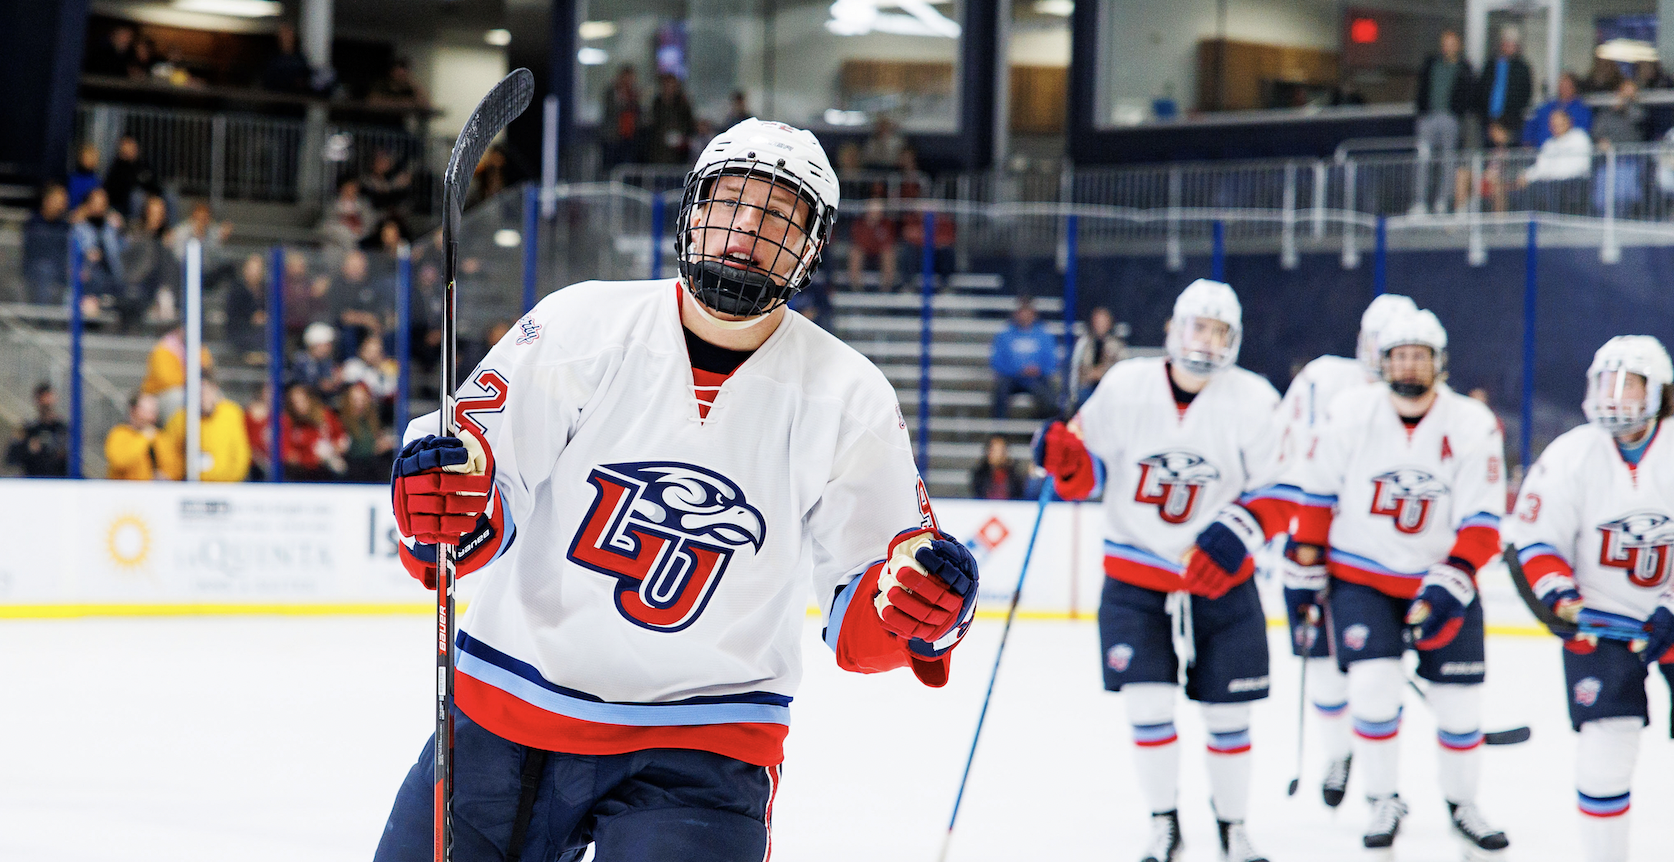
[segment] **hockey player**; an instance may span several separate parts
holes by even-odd
[[[1307,571],[1281,563],[1276,567],[1293,578],[1284,585],[1293,654],[1304,658],[1307,692],[1316,710],[1318,739],[1327,757],[1327,768],[1321,784],[1322,799],[1334,809],[1343,801],[1352,761],[1349,723],[1347,713],[1347,676],[1338,665],[1332,650],[1324,609],[1312,603],[1324,589],[1324,574],[1315,568]],[[1324,355],[1309,362],[1290,383],[1278,410],[1284,426],[1280,460],[1288,461],[1300,456],[1324,421],[1327,408],[1340,392],[1377,383],[1381,375],[1376,336],[1393,315],[1417,310],[1411,298],[1387,293],[1374,298],[1362,314],[1355,358]],[[1287,536],[1281,537],[1275,548],[1280,554]]]
[[[1099,614],[1105,689],[1122,692],[1134,735],[1136,771],[1152,815],[1152,831],[1144,862],[1175,862],[1182,849],[1177,809],[1178,749],[1174,718],[1182,665],[1187,697],[1200,703],[1210,737],[1207,744],[1213,810],[1219,822],[1222,858],[1234,862],[1262,861],[1245,829],[1250,775],[1250,702],[1267,696],[1269,685],[1265,620],[1255,584],[1247,578],[1215,599],[1188,597],[1181,562],[1202,530],[1244,493],[1267,482],[1278,444],[1277,392],[1260,377],[1235,365],[1241,338],[1241,308],[1233,289],[1224,283],[1198,279],[1179,295],[1166,333],[1167,358],[1134,358],[1113,365],[1071,423],[1053,422],[1043,430],[1036,453],[1064,498],[1083,499],[1095,489],[1095,457],[1105,467],[1106,573]]]
[[[1598,350],[1590,367],[1584,412],[1589,422],[1560,436],[1546,448],[1521,488],[1515,518],[1508,519],[1506,537],[1515,545],[1524,573],[1544,602],[1566,621],[1625,628],[1650,642],[1582,636],[1566,641],[1563,656],[1570,716],[1578,735],[1576,782],[1582,826],[1582,858],[1591,862],[1627,861],[1630,785],[1642,728],[1647,724],[1646,665],[1658,661],[1664,677],[1674,683],[1674,597],[1670,593],[1671,560],[1674,556],[1674,458],[1667,443],[1656,445],[1662,421],[1674,410],[1674,367],[1661,343],[1649,336],[1617,336]]]
[[[1439,725],[1439,777],[1455,830],[1473,854],[1507,847],[1505,834],[1487,825],[1475,802],[1479,775],[1480,687],[1485,675],[1482,607],[1476,598],[1475,573],[1498,552],[1498,525],[1505,503],[1502,438],[1495,418],[1483,405],[1452,391],[1445,383],[1446,333],[1433,314],[1421,310],[1398,315],[1379,330],[1378,348],[1384,385],[1347,389],[1329,405],[1326,421],[1302,455],[1285,466],[1288,494],[1302,500],[1286,561],[1299,571],[1286,575],[1290,583],[1329,582],[1328,597],[1304,597],[1302,603],[1318,606],[1326,600],[1339,664],[1346,668],[1357,765],[1373,811],[1363,844],[1374,849],[1391,847],[1407,807],[1397,794],[1398,736],[1406,678],[1400,659],[1408,647],[1418,650],[1418,674],[1431,682],[1428,697]]]
[[[927,685],[941,686],[975,607],[977,566],[961,544],[938,532],[891,385],[864,357],[785,307],[808,282],[830,233],[840,190],[824,152],[809,132],[751,118],[716,137],[688,176],[677,229],[677,279],[581,283],[549,295],[494,347],[463,386],[455,415],[458,437],[428,437],[437,417],[416,419],[394,470],[394,504],[402,533],[417,540],[400,552],[413,574],[433,588],[436,542],[458,543],[458,571],[484,580],[459,627],[456,692],[455,859],[576,859],[592,843],[597,860],[761,860],[768,851],[772,805],[800,663],[799,641],[810,599],[825,611],[825,640],[845,670],[872,672],[907,666]],[[428,745],[398,793],[376,857],[381,862],[430,859],[434,773]]]

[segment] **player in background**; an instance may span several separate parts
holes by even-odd
[[[1339,663],[1346,667],[1358,773],[1373,809],[1363,844],[1369,848],[1391,848],[1407,807],[1397,794],[1398,734],[1407,679],[1400,660],[1408,647],[1418,651],[1418,675],[1431,682],[1427,695],[1438,722],[1439,779],[1455,830],[1473,854],[1507,847],[1505,834],[1488,826],[1476,803],[1479,780],[1481,682],[1485,679],[1483,612],[1475,590],[1475,573],[1498,553],[1498,524],[1505,505],[1503,442],[1496,420],[1485,406],[1453,391],[1445,384],[1446,332],[1430,311],[1399,314],[1379,330],[1378,349],[1384,385],[1354,388],[1341,393],[1328,407],[1326,421],[1302,455],[1286,465],[1284,495],[1301,500],[1287,557],[1290,583],[1329,581],[1328,590],[1295,603],[1318,608],[1327,600]]]
[[[1167,358],[1134,358],[1113,365],[1071,423],[1050,422],[1037,445],[1037,459],[1056,479],[1058,493],[1068,499],[1084,499],[1096,489],[1096,458],[1104,469],[1105,580],[1099,614],[1105,688],[1122,692],[1134,735],[1136,773],[1152,814],[1152,831],[1144,862],[1175,862],[1182,851],[1177,805],[1178,747],[1174,719],[1182,666],[1186,696],[1200,703],[1210,737],[1207,743],[1212,806],[1219,825],[1223,860],[1261,861],[1245,829],[1251,765],[1250,702],[1267,697],[1269,681],[1265,620],[1250,566],[1242,581],[1214,599],[1188,596],[1182,561],[1208,525],[1231,514],[1242,494],[1269,481],[1278,446],[1277,393],[1264,379],[1235,365],[1241,338],[1241,307],[1231,286],[1198,279],[1179,295],[1166,333]]]
[[[1306,609],[1319,607],[1311,599],[1325,587],[1323,572],[1276,563],[1275,569],[1291,575],[1294,581],[1284,584],[1293,653],[1305,661],[1306,688],[1317,715],[1317,735],[1328,762],[1320,789],[1325,803],[1335,809],[1343,800],[1352,762],[1350,727],[1347,712],[1348,680],[1333,654],[1327,621],[1310,617]],[[1281,463],[1300,457],[1325,420],[1328,405],[1344,390],[1377,384],[1381,376],[1376,337],[1386,323],[1399,313],[1417,311],[1416,305],[1406,296],[1386,294],[1375,297],[1362,314],[1354,359],[1325,354],[1309,362],[1290,383],[1278,411],[1284,426],[1280,453]],[[1267,559],[1281,557],[1290,528],[1273,543],[1277,552]]]
[[[1670,572],[1674,554],[1674,454],[1667,443],[1657,443],[1661,422],[1674,410],[1674,366],[1660,342],[1649,336],[1617,336],[1599,348],[1591,364],[1583,410],[1589,423],[1564,433],[1546,448],[1521,487],[1515,517],[1508,520],[1505,533],[1537,595],[1559,616],[1571,622],[1612,625],[1643,632],[1648,643],[1580,636],[1565,641],[1563,657],[1571,721],[1578,734],[1576,781],[1582,828],[1582,858],[1590,862],[1625,862],[1628,858],[1630,786],[1642,729],[1647,723],[1646,665],[1659,661],[1662,675],[1674,684],[1674,597],[1670,593]]]
[[[457,438],[428,436],[438,417],[415,419],[394,470],[393,497],[408,569],[434,589],[436,542],[459,543],[459,572],[483,580],[459,627],[456,708],[455,859],[577,859],[591,843],[599,861],[762,860],[769,851],[772,806],[799,669],[805,609],[815,601],[825,612],[825,638],[843,669],[865,673],[909,666],[926,685],[940,686],[974,609],[977,571],[964,546],[938,532],[891,385],[863,356],[785,306],[817,266],[835,215],[839,186],[820,144],[806,131],[750,118],[707,145],[687,181],[677,232],[678,278],[577,284],[546,297],[494,347],[460,390]],[[376,857],[381,862],[430,860],[434,772],[428,743],[398,794]],[[870,733],[917,733],[914,716],[902,716],[902,726]]]

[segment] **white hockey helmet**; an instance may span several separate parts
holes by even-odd
[[[1378,348],[1378,333],[1392,318],[1402,313],[1417,311],[1417,305],[1407,296],[1392,294],[1382,294],[1374,298],[1362,314],[1357,344],[1356,358],[1374,375],[1380,374],[1380,354]]]
[[[1186,287],[1176,300],[1166,338],[1166,350],[1172,362],[1185,371],[1205,378],[1232,365],[1237,359],[1241,343],[1241,306],[1233,288],[1226,283],[1199,278]]]
[[[703,150],[687,178],[681,206],[676,248],[678,269],[689,290],[705,307],[744,318],[764,316],[808,284],[832,230],[840,195],[839,183],[823,148],[812,133],[780,123],[749,118],[716,136]],[[756,177],[794,192],[809,208],[806,220],[800,224],[762,205],[744,203],[742,189],[722,200],[714,197],[721,176]],[[704,255],[700,250],[706,231],[723,231],[749,236],[749,261],[726,263],[721,255]],[[755,227],[739,228],[738,208],[756,209]],[[709,215],[710,204],[728,206],[726,218]],[[716,224],[697,225],[698,218],[713,218]]]
[[[1631,434],[1643,428],[1661,412],[1664,388],[1674,380],[1674,367],[1668,353],[1658,339],[1641,334],[1611,337],[1596,353],[1588,371],[1588,387],[1582,410],[1588,420],[1614,435]],[[1629,392],[1630,375],[1638,375],[1643,385],[1641,392]]]
[[[1380,365],[1380,374],[1396,395],[1411,398],[1422,396],[1442,378],[1446,365],[1447,332],[1432,311],[1415,309],[1408,311],[1398,311],[1378,330],[1377,349]],[[1399,346],[1422,345],[1431,349],[1434,364],[1432,380],[1427,384],[1418,384],[1408,381],[1391,380],[1390,352]]]

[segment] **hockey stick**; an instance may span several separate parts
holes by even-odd
[[[1508,745],[1519,744],[1527,741],[1531,738],[1532,732],[1530,727],[1525,725],[1509,728],[1504,730],[1487,732],[1483,732],[1483,743],[1487,745]],[[1420,700],[1428,704],[1428,698],[1426,693],[1409,675],[1406,680],[1410,688],[1419,696]]]
[[[1510,578],[1517,593],[1533,616],[1547,628],[1551,633],[1560,637],[1572,637],[1578,633],[1579,626],[1560,617],[1537,596],[1522,569],[1516,547],[1511,543],[1506,543],[1502,550],[1502,557],[1508,569]]]
[[[1305,718],[1307,711],[1307,701],[1306,692],[1308,655],[1298,656],[1301,671],[1299,689],[1295,777],[1288,783],[1287,796],[1293,796],[1297,793],[1303,765],[1303,751],[1305,736]],[[1311,651],[1313,639],[1318,637],[1319,630],[1318,611],[1316,607],[1309,613],[1309,651]]]
[[[479,103],[466,122],[453,147],[443,180],[444,301],[440,369],[440,436],[453,436],[459,432],[453,421],[456,353],[456,290],[457,236],[462,218],[462,205],[474,171],[493,138],[526,109],[532,98],[534,83],[531,71],[520,67],[496,85]],[[451,862],[453,837],[452,811],[453,781],[453,720],[455,615],[454,610],[455,569],[454,546],[442,543],[437,550],[437,681],[433,855],[434,862]]]
[[[958,815],[994,688],[1010,629],[1015,618],[1021,592],[1046,508],[1052,494],[1053,480],[1049,475],[1043,483],[1039,497],[1036,515],[1015,589],[1011,598],[998,649],[970,749],[961,779],[951,817],[938,860],[942,862],[946,860]]]

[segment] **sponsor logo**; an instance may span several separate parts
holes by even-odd
[[[1343,646],[1348,649],[1357,651],[1365,648],[1370,634],[1369,627],[1363,624],[1355,624],[1346,628],[1343,633]]]
[[[1436,500],[1449,493],[1448,486],[1432,474],[1416,468],[1400,467],[1373,477],[1374,489],[1370,510],[1370,514],[1390,516],[1397,530],[1404,534],[1422,533],[1429,524]]]
[[[1203,488],[1221,478],[1217,469],[1202,456],[1182,450],[1171,450],[1145,457],[1139,461],[1140,475],[1134,497],[1137,503],[1156,505],[1161,519],[1170,524],[1183,524],[1194,516]]]
[[[1440,674],[1446,676],[1465,676],[1480,675],[1485,673],[1485,662],[1447,662],[1442,664],[1439,670]]]
[[[1601,535],[1600,564],[1605,567],[1624,570],[1630,583],[1642,588],[1657,588],[1669,581],[1671,549],[1674,544],[1674,520],[1661,512],[1636,512],[1598,526]]]
[[[1243,693],[1255,691],[1266,691],[1270,686],[1270,679],[1268,675],[1258,677],[1235,679],[1229,683],[1227,689],[1229,693]]]
[[[700,616],[723,576],[734,554],[747,547],[759,552],[765,540],[765,522],[760,512],[746,501],[740,488],[727,477],[695,465],[677,462],[636,462],[600,465],[587,478],[596,495],[592,505],[571,543],[567,556],[575,564],[617,579],[615,598],[618,611],[631,623],[653,631],[674,632],[687,628]]]
[[[515,341],[516,345],[532,344],[540,337],[542,326],[531,319],[526,317],[519,321],[519,334]]]
[[[1575,684],[1573,688],[1573,697],[1575,702],[1580,705],[1586,707],[1594,706],[1597,702],[1602,688],[1602,681],[1595,677],[1586,677]]]
[[[1123,643],[1112,646],[1108,651],[1106,659],[1109,668],[1119,673],[1124,672],[1129,668],[1134,652],[1133,648],[1128,644]]]

